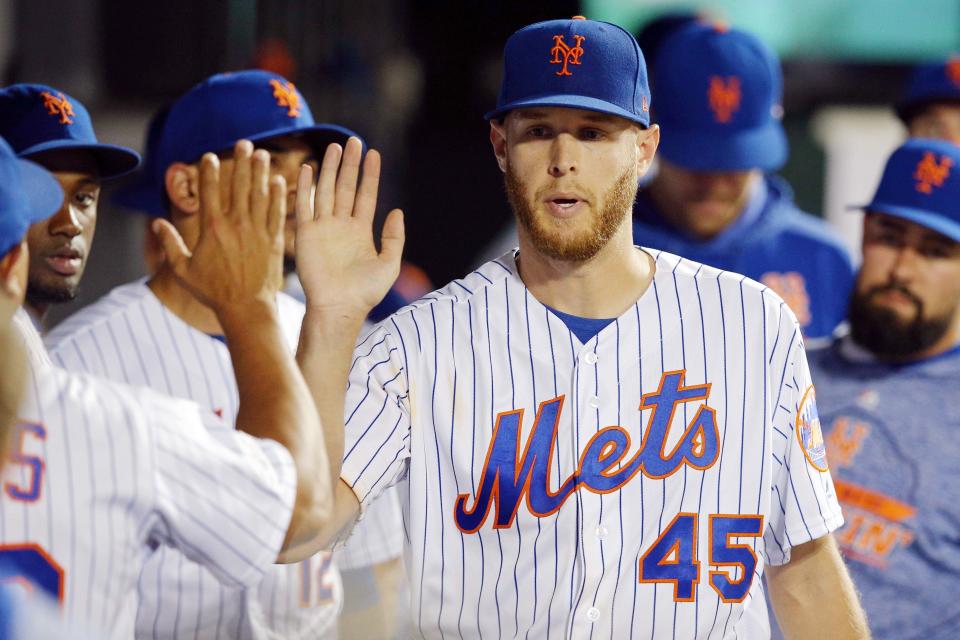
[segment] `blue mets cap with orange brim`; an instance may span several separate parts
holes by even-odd
[[[590,20],[577,16],[572,19],[554,20],[536,23],[520,29],[509,38],[505,46],[503,78],[496,108],[484,115],[486,120],[499,120],[512,110],[542,106],[578,108],[622,117],[645,127],[650,125],[650,94],[644,57],[633,35],[615,24]]]
[[[58,150],[81,150],[89,153],[97,162],[100,178],[107,179],[121,176],[135,169],[140,161],[139,155],[131,149],[122,146],[102,143],[98,141],[89,112],[78,100],[50,86],[39,84],[16,84],[0,89],[0,134],[20,157],[32,158],[41,153]]]
[[[850,208],[886,214],[919,224],[960,242],[960,146],[940,140],[913,138],[901,145],[888,159],[878,188],[870,203]]]
[[[4,139],[0,137],[0,256],[6,255],[8,251],[22,241],[30,225],[48,218],[58,211],[63,201],[63,192],[58,182],[51,173],[35,163],[18,157]]]

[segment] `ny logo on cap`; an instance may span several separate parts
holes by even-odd
[[[574,35],[575,43],[571,48],[564,40],[563,35],[553,35],[554,45],[550,51],[552,58],[549,64],[562,64],[562,69],[555,74],[558,76],[570,76],[574,75],[569,71],[568,64],[581,65],[580,58],[584,53],[581,43],[585,40],[585,36]]]
[[[739,109],[741,100],[740,78],[732,75],[725,80],[719,76],[711,76],[708,91],[709,106],[714,113],[716,121],[720,123],[729,123],[733,113]]]
[[[938,163],[934,152],[927,151],[917,165],[913,177],[918,181],[916,185],[916,190],[924,194],[928,194],[932,193],[933,187],[942,187],[944,181],[948,178],[953,162],[951,158],[944,156],[943,155]]]
[[[960,87],[960,56],[953,56],[946,62],[945,68],[946,74],[949,80],[959,87]]]
[[[300,115],[300,99],[295,87],[293,84],[287,81],[282,82],[276,79],[271,79],[270,84],[273,88],[273,96],[277,101],[278,106],[284,107],[288,108],[287,115],[292,118]]]
[[[71,124],[74,122],[71,118],[76,117],[72,105],[66,98],[63,93],[57,92],[58,96],[45,91],[40,94],[44,101],[42,106],[47,109],[50,115],[60,115],[60,124]]]

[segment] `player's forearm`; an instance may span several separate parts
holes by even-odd
[[[870,637],[867,622],[854,586],[832,537],[828,536],[794,547],[791,553],[791,561],[782,567],[769,567],[767,573],[770,596],[781,629],[786,639],[819,637],[831,640],[865,639]]]
[[[242,309],[218,311],[218,318],[224,330],[234,367],[240,399],[236,428],[256,437],[273,439],[287,448],[293,459],[297,472],[297,496],[284,548],[294,547],[314,538],[329,521],[333,503],[329,466],[319,418],[310,393],[287,347],[278,324],[275,305],[265,302],[245,305]]]
[[[363,322],[364,313],[350,313],[326,312],[308,309],[303,321],[297,355],[297,361],[315,402],[324,430],[324,439],[330,464],[330,479],[333,486],[338,482],[342,463],[344,443],[344,409],[347,381],[355,343]]]

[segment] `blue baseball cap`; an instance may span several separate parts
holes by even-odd
[[[0,257],[6,255],[11,249],[22,241],[30,225],[50,217],[60,209],[64,195],[58,181],[46,170],[33,162],[19,158],[6,141],[0,138]]]
[[[142,165],[119,186],[112,194],[111,203],[119,207],[145,213],[155,217],[166,217],[168,212],[161,195],[163,188],[162,177],[157,156],[159,142],[171,105],[165,105],[153,115],[148,125]]]
[[[511,110],[528,107],[545,106],[578,108],[619,116],[646,127],[650,124],[649,110],[650,94],[644,57],[635,39],[629,32],[614,24],[589,20],[579,16],[572,19],[540,22],[520,29],[509,38],[504,48],[504,74],[496,108],[483,116],[488,120],[500,119]]]
[[[196,85],[172,105],[161,135],[157,152],[159,185],[162,194],[163,174],[170,165],[176,162],[194,163],[205,153],[229,151],[238,140],[245,139],[256,142],[288,135],[297,136],[321,153],[330,142],[344,144],[349,137],[358,135],[347,128],[333,124],[316,124],[306,101],[294,85],[278,74],[260,70],[247,70],[237,72],[217,74]]]
[[[913,138],[902,144],[888,159],[880,183],[872,200],[869,204],[852,208],[887,214],[919,224],[960,242],[960,147],[945,141],[917,138]]]
[[[101,179],[109,179],[123,175],[135,169],[140,161],[139,155],[130,148],[98,142],[89,113],[81,103],[72,97],[49,86],[38,84],[16,84],[0,89],[0,134],[20,157],[31,157],[46,151],[66,149],[74,149],[89,152],[97,162]]]
[[[670,162],[693,171],[720,172],[760,169],[771,172],[782,166],[787,159],[788,147],[782,124],[782,73],[776,55],[751,33],[717,24],[698,22],[676,29],[662,43],[652,70],[653,85],[657,88],[656,120],[663,129],[658,152]]]
[[[945,101],[960,102],[960,54],[955,54],[942,61],[923,64],[915,67],[905,90],[895,108],[898,115],[904,122],[908,121],[915,113],[917,109],[932,102]]]

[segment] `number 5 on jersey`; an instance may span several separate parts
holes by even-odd
[[[678,602],[691,602],[695,600],[700,577],[700,563],[697,558],[699,515],[694,513],[679,513],[639,560],[638,579],[640,583],[672,583],[674,587],[674,600]],[[721,567],[730,567],[732,570],[712,570],[709,574],[710,585],[725,603],[742,602],[749,591],[756,568],[757,557],[750,544],[733,544],[732,538],[756,538],[763,534],[763,516],[714,514],[709,516],[709,564]]]

